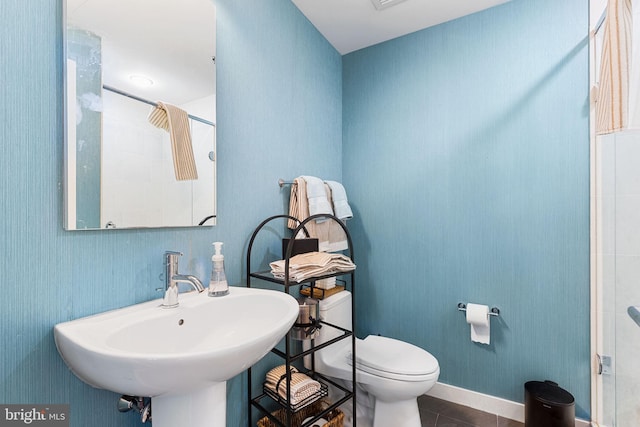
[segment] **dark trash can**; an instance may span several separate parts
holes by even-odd
[[[525,427],[575,427],[575,402],[574,398],[570,393],[558,386],[557,383],[548,380],[543,382],[539,381],[530,381],[525,383]]]

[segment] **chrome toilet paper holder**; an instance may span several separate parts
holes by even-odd
[[[500,311],[499,308],[495,307],[492,307],[489,311],[488,315],[489,314],[491,316],[498,316],[500,315]],[[465,311],[465,313],[467,309],[465,303],[460,302],[457,306],[458,311]]]

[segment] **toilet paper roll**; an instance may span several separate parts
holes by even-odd
[[[466,320],[469,325],[470,323],[471,335],[471,341],[486,344],[490,344],[490,323],[489,308],[487,305],[483,305],[468,303],[466,307]]]

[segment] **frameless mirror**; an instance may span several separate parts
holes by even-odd
[[[94,229],[168,227],[215,225],[216,211],[215,7],[211,0],[132,0],[122,1],[100,0],[65,0],[65,40],[66,58],[65,81],[65,228],[69,230]],[[153,109],[164,124],[158,128],[158,120],[148,120]]]

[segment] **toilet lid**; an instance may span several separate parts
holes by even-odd
[[[356,362],[359,369],[376,375],[399,379],[411,379],[406,377],[414,377],[415,381],[423,380],[425,376],[429,376],[439,371],[439,366],[437,360],[431,354],[419,347],[405,342],[390,338],[371,335],[362,340],[358,340],[356,350]],[[352,363],[351,352],[348,352],[348,362]]]

